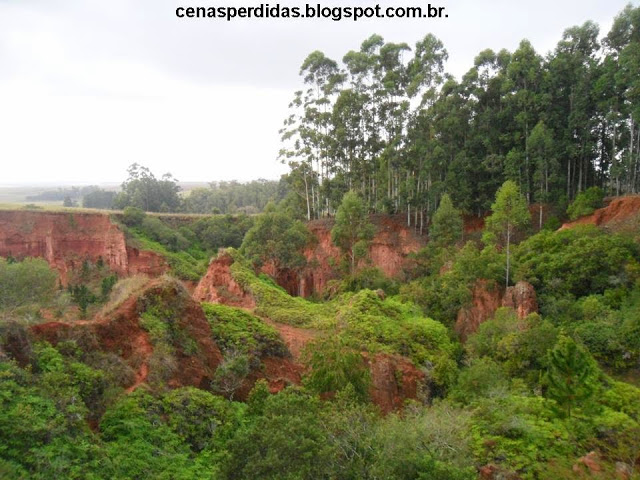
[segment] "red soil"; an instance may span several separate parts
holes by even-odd
[[[251,295],[246,292],[233,278],[230,269],[233,259],[228,253],[224,252],[210,262],[207,272],[197,285],[193,294],[193,298],[199,302],[217,303],[250,309],[255,308],[255,301]]]
[[[425,374],[416,368],[411,361],[404,357],[398,355],[378,354],[374,355],[363,353],[363,357],[371,373],[371,380],[370,395],[373,403],[379,407],[384,414],[401,409],[407,399],[418,399],[420,395],[420,387],[425,379]]]
[[[122,276],[139,273],[145,273],[155,277],[169,270],[164,258],[152,252],[141,251],[126,246],[124,233],[111,221],[108,215],[97,213],[40,212],[28,211],[0,211],[0,256],[5,257],[12,256],[16,258],[37,257],[45,259],[52,267],[59,271],[62,283],[66,284],[70,271],[80,266],[85,259],[95,263],[100,257],[110,269]]]
[[[268,324],[275,328],[279,333],[292,356],[295,361],[299,361],[304,348],[307,344],[318,336],[318,332],[313,330],[296,327],[290,325],[274,322],[268,319],[262,319]]]
[[[537,312],[538,308],[535,291],[532,285],[526,282],[519,282],[505,291],[504,287],[494,286],[490,288],[491,284],[485,280],[478,280],[474,286],[472,292],[472,302],[470,306],[459,311],[455,325],[455,329],[463,341],[476,331],[481,323],[491,318],[499,307],[509,307],[516,311],[518,318],[522,319],[531,313]]]
[[[628,226],[637,229],[640,224],[640,195],[633,195],[613,198],[606,207],[597,210],[592,214],[564,224],[561,229],[571,228],[577,225],[592,224],[590,225],[610,227],[616,229],[624,229]]]
[[[150,282],[142,291],[126,300],[113,311],[99,315],[94,319],[70,323],[50,322],[30,327],[35,337],[48,341],[54,345],[61,341],[72,338],[82,343],[84,348],[113,353],[121,357],[135,372],[135,376],[131,384],[123,385],[129,393],[146,381],[152,369],[150,361],[153,353],[153,346],[148,334],[140,324],[140,297],[166,295],[176,299],[179,309],[180,325],[196,343],[195,353],[186,353],[179,348],[175,349],[176,369],[167,383],[173,388],[187,385],[205,387],[209,385],[215,370],[222,360],[222,356],[212,337],[209,325],[199,304],[191,299],[179,283],[158,279]]]

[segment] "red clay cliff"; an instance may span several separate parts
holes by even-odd
[[[101,259],[113,271],[121,276],[125,276],[140,273],[156,276],[167,271],[168,266],[164,258],[152,252],[142,251],[126,245],[124,233],[110,219],[108,215],[97,213],[85,213],[30,211],[0,211],[0,256],[17,258],[36,257],[45,259],[51,266],[59,272],[62,283],[66,284],[71,270],[80,266],[85,259],[94,263]]]

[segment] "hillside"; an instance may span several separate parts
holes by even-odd
[[[255,264],[234,247],[240,233],[272,226],[259,218],[245,225],[241,217],[132,217],[80,212],[0,211],[0,275],[0,368],[2,372],[1,438],[0,472],[13,479],[38,471],[74,478],[134,478],[168,472],[218,478],[255,478],[245,470],[263,465],[263,455],[284,455],[288,462],[277,471],[314,472],[312,478],[375,478],[373,471],[386,471],[385,478],[407,478],[404,468],[435,478],[632,478],[640,450],[638,370],[640,351],[637,344],[640,250],[634,225],[640,211],[636,197],[622,197],[558,230],[522,227],[511,246],[513,279],[505,287],[503,239],[491,235],[492,215],[464,219],[454,209],[435,217],[427,235],[420,236],[398,216],[366,216],[372,232],[353,273],[348,270],[344,250],[334,243],[332,231],[341,219],[315,220],[303,226],[310,233],[298,251],[305,264],[298,270]],[[535,225],[539,208],[523,209],[526,224]],[[360,464],[345,446],[360,452],[377,452]],[[564,381],[579,371],[578,390]],[[263,219],[283,219],[277,211],[263,213]],[[56,455],[57,464],[43,463],[43,455]],[[233,244],[213,255],[212,245]],[[81,445],[67,454],[63,445]],[[86,458],[109,466],[98,468]],[[252,254],[244,241],[240,250]]]

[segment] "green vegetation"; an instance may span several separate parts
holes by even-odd
[[[517,230],[527,225],[530,221],[530,217],[525,198],[521,195],[519,187],[512,181],[506,181],[496,193],[496,200],[492,206],[492,214],[487,218],[486,222],[487,230],[500,238],[501,244],[505,246],[506,256],[506,275],[505,285],[508,286],[510,281],[510,265],[511,257],[510,250],[513,237]]]
[[[603,206],[604,193],[603,190],[597,187],[592,187],[578,194],[573,202],[569,206],[567,209],[567,214],[571,220],[575,220],[580,217],[592,214],[596,209]]]
[[[434,214],[431,226],[429,230],[430,241],[437,247],[446,247],[453,246],[462,239],[463,227],[463,221],[459,210],[454,207],[451,198],[448,194],[444,194],[441,199],[438,208]]]
[[[491,207],[497,188],[508,180],[517,183],[527,202],[553,203],[562,209],[593,186],[610,196],[639,192],[637,131],[640,123],[640,99],[637,71],[640,64],[638,6],[629,3],[614,20],[608,33],[590,21],[566,29],[552,51],[539,53],[528,40],[522,40],[513,51],[486,49],[478,53],[468,71],[457,79],[444,71],[448,54],[443,43],[431,33],[413,44],[389,42],[375,33],[364,40],[359,47],[343,51],[338,62],[319,51],[311,52],[301,65],[299,74],[306,87],[295,91],[283,127],[280,159],[291,167],[286,179],[309,219],[336,213],[345,193],[354,190],[362,197],[369,212],[402,214],[408,224],[423,232],[445,193],[467,214],[481,215]],[[571,214],[582,215],[581,198]],[[538,228],[542,225],[543,208],[538,208]]]
[[[460,82],[444,75],[445,47],[428,34],[408,56],[408,45],[387,43],[376,34],[344,57],[342,66],[316,51],[307,57],[301,71],[308,88],[297,93],[283,135],[292,145],[281,152],[292,168],[282,183],[215,184],[182,198],[172,176],[157,180],[148,169],[134,164],[116,202],[125,212],[113,216],[123,224],[132,245],[162,254],[178,277],[197,281],[216,250],[227,246],[233,279],[256,301],[254,311],[204,303],[206,322],[179,280],[135,277],[118,281],[101,260],[78,259],[65,290],[43,260],[0,259],[0,477],[11,479],[311,479],[469,480],[479,478],[558,479],[640,477],[640,250],[636,232],[583,226],[557,231],[564,210],[573,219],[599,208],[604,195],[638,191],[638,84],[640,9],[629,5],[616,19],[601,47],[594,23],[568,29],[555,50],[542,59],[525,40],[514,53],[483,51]],[[299,219],[335,214],[332,238],[349,268],[338,269],[324,301],[293,297],[257,267],[313,273],[303,256],[309,233]],[[389,279],[365,261],[371,234],[368,212],[400,213],[417,232],[428,230],[430,241],[400,279]],[[108,320],[127,311],[145,331],[130,345],[114,345],[100,336]],[[213,339],[223,354],[219,365],[204,368],[199,388],[171,388],[183,372],[198,364]],[[203,218],[163,217],[145,211],[256,212],[265,207],[260,217],[217,215]],[[462,213],[483,216],[492,204],[483,235],[463,235]],[[540,312],[506,306],[531,292],[523,284],[504,292],[516,280],[534,285]],[[380,413],[409,396],[401,412]],[[125,392],[148,367],[145,383]],[[292,368],[301,385],[287,385]],[[278,330],[292,343],[290,356]],[[61,323],[33,327],[54,317]],[[525,228],[535,214],[538,229]],[[139,353],[138,338],[149,338]]]
[[[0,258],[0,309],[13,309],[34,304],[47,304],[52,300],[57,284],[57,275],[44,260],[29,258],[19,262],[9,259]]]
[[[221,349],[231,351],[237,351],[258,359],[264,356],[283,356],[287,355],[287,350],[279,335],[275,329],[253,315],[241,309],[220,305],[209,304],[205,303],[202,306],[211,328],[214,339]]]
[[[306,265],[306,260],[303,254],[303,249],[310,241],[310,236],[306,227],[300,220],[296,220],[290,210],[283,204],[277,205],[271,203],[266,206],[264,213],[257,218],[252,228],[248,230],[241,247],[241,252],[257,266],[270,265],[278,271],[285,269],[298,271]]]
[[[345,257],[349,272],[353,274],[356,270],[357,263],[366,257],[370,241],[374,238],[374,227],[369,221],[365,206],[363,202],[355,192],[350,191],[345,194],[339,207],[336,214],[335,224],[331,232],[331,238],[333,243],[341,249]]]
[[[140,209],[135,207],[127,207],[120,218],[128,238],[129,243],[140,249],[153,251],[159,254],[167,260],[173,274],[182,279],[194,281],[198,281],[205,272],[211,257],[215,255],[218,249],[224,247],[239,247],[245,234],[251,227],[253,223],[249,217],[243,215],[236,217],[230,215],[201,218],[194,221],[184,222],[182,226],[175,227],[158,217],[148,215]]]

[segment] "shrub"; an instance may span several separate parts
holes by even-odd
[[[575,220],[580,217],[592,214],[595,210],[603,206],[604,192],[598,187],[592,187],[582,192],[579,193],[567,209],[567,214],[571,220]]]
[[[213,336],[217,344],[224,350],[236,350],[254,357],[273,356],[286,356],[288,351],[277,331],[260,319],[241,309],[222,305],[216,305],[204,303],[202,306],[211,327]]]
[[[20,262],[10,262],[0,257],[0,309],[16,308],[30,304],[37,304],[44,305],[51,301],[56,290],[57,274],[51,269],[45,260],[33,258],[28,258]]]
[[[122,220],[125,225],[133,227],[141,225],[147,214],[142,210],[140,208],[128,206],[123,210]]]

